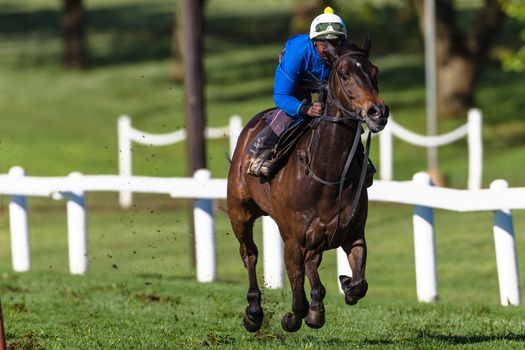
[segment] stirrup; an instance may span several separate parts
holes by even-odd
[[[267,159],[270,154],[271,154],[271,150],[266,150],[254,159],[253,157],[248,167],[248,169],[247,173],[254,176],[268,176],[269,174],[269,164],[271,164],[271,161]]]

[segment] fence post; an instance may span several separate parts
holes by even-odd
[[[500,296],[500,301],[502,305],[521,305],[521,298],[519,276],[516,249],[515,239],[512,214],[509,209],[496,210],[494,216],[494,224],[493,229],[496,257]],[[496,191],[508,188],[508,183],[504,180],[495,180],[490,185],[490,189]]]
[[[435,241],[434,222],[433,208],[422,206],[415,206],[413,214],[413,228],[415,256],[417,297],[419,301],[428,303],[437,301],[438,297]],[[431,177],[426,173],[421,172],[413,175],[413,181],[416,185],[423,186],[431,186]]]
[[[480,189],[482,181],[483,156],[482,133],[482,114],[480,110],[472,108],[468,112],[468,131],[467,135],[468,141],[469,165],[468,184],[468,189]]]
[[[216,275],[216,264],[215,241],[214,222],[213,201],[210,199],[196,199],[194,206],[194,218],[195,240],[196,265],[197,271],[197,280],[200,282],[211,282],[215,281]],[[205,169],[197,169],[194,174],[194,180],[205,182],[211,178],[211,174],[209,170]]]
[[[119,175],[124,177],[132,175],[132,158],[131,121],[129,117],[124,115],[118,119],[118,141],[119,149],[118,147]],[[131,191],[121,191],[119,195],[119,203],[122,208],[130,208],[133,200]]]
[[[27,201],[25,196],[19,195],[12,195],[9,206],[11,240],[11,246],[13,270],[17,272],[25,272],[30,270],[30,254],[29,233],[28,224]],[[9,176],[16,179],[22,179],[25,175],[24,169],[16,165],[9,170]]]
[[[73,185],[73,192],[65,193],[65,197],[67,200],[67,214],[68,236],[69,267],[71,274],[85,274],[88,269],[87,235],[86,214],[84,191],[76,188],[79,184],[74,181],[79,180],[82,178],[82,173],[74,172],[69,174],[69,178]]]
[[[380,179],[382,180],[389,181],[393,179],[393,139],[392,128],[391,123],[393,123],[392,114],[390,120],[382,131],[379,135],[379,141],[380,163]]]
[[[272,289],[283,288],[284,284],[284,246],[280,234],[278,226],[272,218],[268,216],[263,216],[262,224],[263,232],[263,251],[264,283],[265,287]]]
[[[232,158],[234,153],[239,136],[242,130],[242,121],[239,115],[234,115],[230,118],[229,122],[230,154],[230,158]]]
[[[349,265],[347,254],[345,252],[340,246],[336,251],[337,271],[337,277],[341,275],[352,277],[352,271]],[[339,278],[337,278],[337,286],[338,284],[340,293],[344,293],[341,286]]]

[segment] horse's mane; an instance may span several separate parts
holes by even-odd
[[[366,53],[360,46],[352,42],[346,41],[344,41],[341,46],[341,50],[340,54],[344,54],[346,52],[351,51],[355,51],[359,52]]]

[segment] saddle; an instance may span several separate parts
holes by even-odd
[[[269,172],[268,177],[273,177],[284,165],[288,159],[294,147],[308,129],[310,124],[310,120],[305,118],[294,120],[281,110],[277,108],[273,108],[263,114],[263,118],[266,122],[279,137],[277,142],[272,151],[269,158],[267,159]]]

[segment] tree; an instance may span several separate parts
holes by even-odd
[[[63,0],[62,4],[63,6],[62,24],[63,32],[63,43],[64,47],[63,56],[63,65],[68,68],[79,69],[86,68],[87,64],[86,53],[86,14],[81,0]]]
[[[521,72],[525,71],[525,43],[517,51],[507,50],[501,54],[501,57],[504,70],[511,71]],[[509,17],[514,18],[522,22],[525,22],[525,2],[522,0],[501,0],[503,10]],[[525,29],[522,29],[520,33],[520,38],[525,42]]]
[[[204,35],[203,24],[203,11],[204,1],[186,0],[182,0],[180,8],[182,14],[177,18],[182,19],[182,44],[180,52],[183,61],[184,73],[184,81],[186,101],[186,126],[188,134],[187,156],[188,166],[188,175],[193,176],[194,172],[198,169],[206,168],[206,151],[204,133],[206,122],[204,87],[203,46]],[[195,266],[195,251],[192,243],[190,243],[192,259],[193,266]],[[189,209],[190,222],[193,222],[193,209]],[[196,234],[192,225],[192,239]],[[195,242],[193,239],[189,242]]]
[[[470,24],[462,31],[458,22],[458,13],[454,6],[454,0],[436,0],[436,42],[438,94],[438,115],[446,117],[462,116],[468,108],[474,106],[474,91],[484,67],[489,51],[498,35],[501,29],[505,16],[499,5],[499,0],[485,0],[477,12],[477,16],[474,22]],[[413,0],[422,28],[423,28],[423,0]]]
[[[292,11],[291,26],[290,28],[291,34],[304,33],[309,32],[310,23],[316,16],[320,14],[323,9],[331,3],[331,1],[325,0],[293,0]]]

